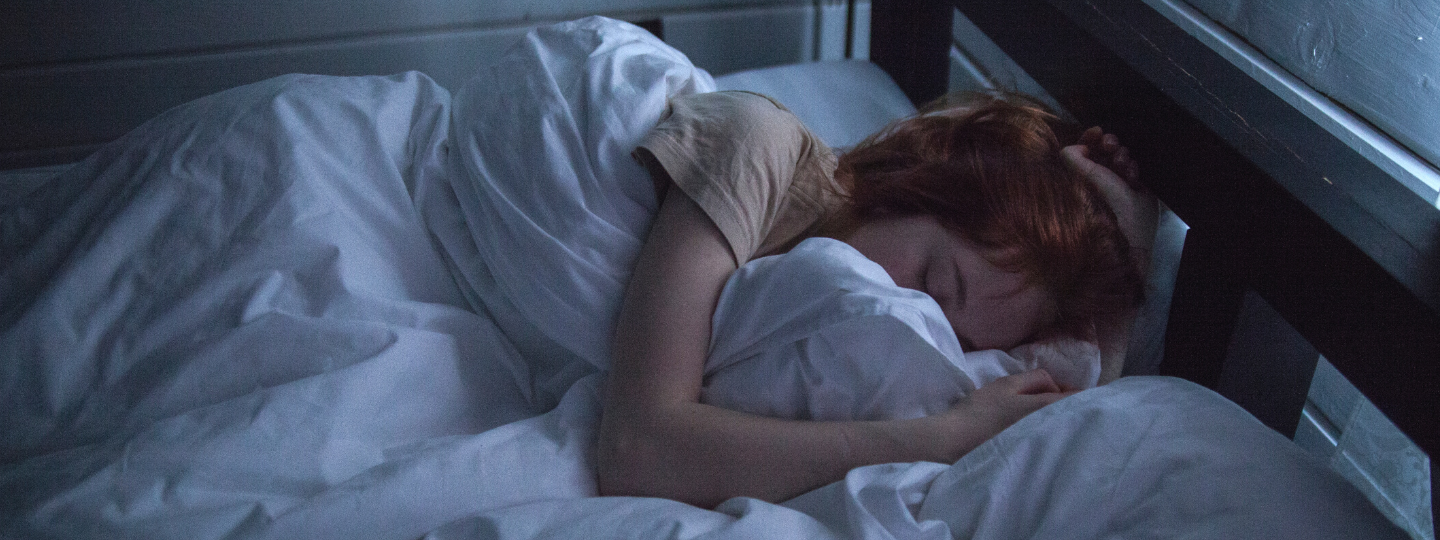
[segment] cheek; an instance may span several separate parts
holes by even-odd
[[[959,337],[963,337],[962,344],[967,339],[977,350],[994,349],[1008,350],[1031,339],[1048,323],[1050,312],[1048,298],[1045,294],[1021,293],[1002,301],[968,304],[965,309],[946,314]]]

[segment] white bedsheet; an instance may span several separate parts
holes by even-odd
[[[524,364],[490,321],[470,311],[412,205],[409,191],[434,180],[445,140],[449,95],[421,74],[383,78],[284,77],[218,94],[167,113],[47,184],[42,197],[4,208],[3,332],[0,336],[0,440],[3,537],[202,537],[289,526],[345,508],[346,516],[322,528],[355,523],[354,492],[387,506],[386,490],[411,502],[403,511],[416,517],[372,530],[412,537],[476,507],[472,498],[432,489],[450,467],[474,470],[476,448],[463,446],[465,436],[543,412],[528,401]]]
[[[1398,534],[1344,481],[1214,393],[1171,379],[1135,378],[1087,391],[1030,416],[954,464],[889,464],[855,469],[845,480],[779,505],[738,497],[712,511],[660,499],[595,497],[591,453],[598,419],[602,375],[580,357],[524,358],[535,337],[504,333],[461,267],[488,240],[471,229],[447,173],[454,140],[449,95],[422,74],[380,78],[288,76],[224,92],[168,112],[48,183],[36,197],[0,205],[0,534],[12,538],[646,538],[789,538],[1378,537]],[[572,62],[597,50],[620,50],[665,72],[677,61],[663,45],[619,22],[590,19],[531,37],[530,49],[551,81],[613,63]],[[526,81],[538,66],[521,62],[486,72],[499,80]],[[531,163],[534,149],[518,144],[508,158]]]

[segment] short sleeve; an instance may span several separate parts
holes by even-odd
[[[793,239],[772,237],[772,232],[794,237],[819,220],[823,210],[813,196],[794,198],[797,178],[807,186],[800,192],[812,194],[816,185],[833,183],[834,158],[829,149],[783,106],[762,95],[745,92],[720,92],[685,96],[673,99],[665,116],[642,141],[634,154],[658,182],[667,177],[707,214],[727,240],[738,265],[742,265],[766,249]]]

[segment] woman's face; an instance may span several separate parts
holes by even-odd
[[[1027,283],[1024,274],[1004,270],[989,262],[985,256],[985,250],[947,229],[935,218],[927,215],[876,220],[862,225],[844,240],[868,258],[881,265],[898,285],[926,293],[940,305],[965,350],[1008,349],[1031,340],[1053,321],[1055,308],[1053,296],[1037,284]]]

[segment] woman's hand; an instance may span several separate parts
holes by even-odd
[[[1059,386],[1045,370],[1037,369],[998,379],[976,390],[945,412],[927,418],[935,422],[934,429],[946,438],[940,442],[942,450],[932,459],[944,463],[951,463],[1029,414],[1076,392]]]
[[[1149,252],[1153,245],[1158,221],[1158,201],[1139,181],[1138,165],[1131,159],[1128,149],[1120,144],[1118,137],[1105,133],[1098,127],[1093,127],[1082,134],[1077,144],[1062,148],[1062,157],[1071,168],[1094,184],[1099,190],[1116,216],[1119,225],[1133,249],[1144,253],[1137,253],[1142,270],[1147,265]]]
[[[1100,127],[1092,127],[1082,134],[1077,144],[1061,149],[1062,157],[1070,167],[1096,186],[1117,218],[1117,223],[1130,245],[1132,262],[1144,277],[1148,272],[1158,223],[1159,203],[1155,196],[1139,182],[1138,165],[1131,159],[1128,149],[1120,144],[1117,136],[1104,133]],[[1127,353],[1130,328],[1134,320],[1134,312],[1126,316],[1098,323],[1095,330],[1102,357],[1101,385],[1107,383],[1120,375]]]

